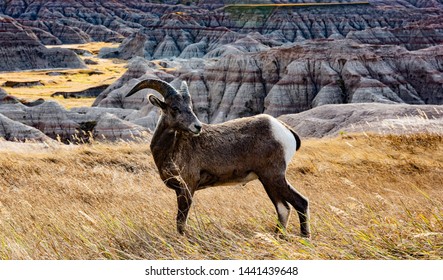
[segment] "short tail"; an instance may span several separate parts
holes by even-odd
[[[298,151],[300,149],[301,145],[301,140],[297,133],[288,125],[285,123],[286,122],[280,121],[293,135],[296,141],[296,151]]]
[[[294,137],[296,141],[296,151],[298,151],[300,149],[301,145],[301,140],[297,133],[294,130],[290,129],[290,130]]]

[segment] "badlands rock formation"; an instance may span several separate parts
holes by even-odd
[[[92,97],[96,97],[107,88],[108,88],[109,85],[98,85],[100,86],[95,86],[81,91],[61,92],[56,92],[52,94],[51,93],[51,97],[61,96],[65,98],[77,98]]]
[[[149,127],[154,127],[156,122],[155,117],[144,111],[145,117],[139,115],[141,110],[93,107],[75,108],[69,111],[62,108],[56,103],[47,101],[43,104],[33,107],[27,107],[21,103],[5,105],[0,105],[0,138],[11,141],[25,141],[29,140],[46,142],[50,142],[54,139],[67,143],[83,143],[91,139],[108,141],[125,140],[150,139]],[[355,132],[371,132],[388,134],[421,132],[442,133],[443,129],[443,105],[417,105],[395,104],[365,103],[357,103],[355,104],[344,104],[324,105],[296,114],[281,115],[279,118],[295,129],[303,137],[316,137],[333,136]]]
[[[254,52],[278,45],[314,39],[353,39],[361,43],[392,44],[400,45],[411,51],[443,43],[442,6],[438,1],[425,5],[420,1],[381,1],[372,0],[369,5],[364,4],[341,6],[324,6],[284,8],[267,7],[261,8],[222,7],[221,5],[212,4],[220,8],[204,12],[199,8],[189,9],[166,10],[136,32],[129,36],[118,49],[109,49],[103,52],[103,57],[116,57],[127,59],[136,56],[142,56],[148,59],[154,59],[176,57],[186,58],[195,57],[219,57],[227,54],[247,51]],[[205,4],[200,1],[202,7],[208,8],[211,4]],[[253,48],[248,47],[251,41],[259,41],[252,43]],[[316,3],[317,1],[302,1]],[[351,3],[356,1],[341,1]]]
[[[201,60],[193,70],[190,66],[189,60],[184,60],[181,65],[176,63],[173,71],[167,73],[173,76],[166,76],[163,71],[153,69],[146,60],[137,59],[135,63],[130,64],[127,73],[118,81],[102,93],[97,99],[93,106],[143,109],[146,115],[156,116],[157,112],[146,101],[146,90],[125,100],[124,96],[137,81],[146,78],[159,77],[178,85],[181,80],[187,80],[194,102],[194,109],[201,120],[210,123],[216,123],[240,117],[266,113],[276,116],[284,114],[296,113],[327,104],[356,103],[374,102],[391,104],[396,103],[419,104],[443,104],[443,45],[411,52],[400,46],[361,45],[349,39],[337,40],[329,39],[303,42],[253,53],[231,54],[217,60]]]
[[[188,57],[199,57],[228,43],[232,43],[255,31],[265,37],[261,43],[268,47],[275,43],[279,44],[313,39],[342,38],[349,36],[364,42],[398,43],[410,49],[423,48],[443,42],[441,16],[442,18],[442,0],[421,1],[415,0],[389,1],[385,0],[368,0],[369,4],[355,4],[356,0],[333,1],[351,5],[341,6],[334,5],[324,6],[272,7],[257,8],[224,6],[226,4],[237,4],[242,1],[160,1],[143,2],[132,0],[125,1],[59,0],[52,1],[36,0],[13,0],[4,2],[0,7],[0,13],[15,19],[44,44],[81,43],[92,41],[120,41],[125,39],[125,43],[117,50],[109,50],[104,56],[114,56],[126,59],[138,55],[149,59],[175,56]],[[253,1],[265,3],[327,3],[332,1],[301,0],[299,1]],[[371,29],[375,31],[362,32]]]
[[[107,141],[124,140],[149,139],[148,129],[139,125],[124,120],[129,116],[138,114],[139,112],[135,110],[128,109],[89,107],[83,107],[67,110],[56,102],[39,99],[33,102],[22,103],[22,101],[8,94],[0,88],[0,137],[7,140],[14,141],[23,141],[28,140],[49,142],[52,139],[67,143],[72,142],[76,143],[81,142],[86,142],[92,139],[107,140]]]
[[[0,71],[11,71],[31,69],[58,68],[84,68],[85,66],[75,53],[69,50],[58,48],[49,49],[40,43],[34,33],[28,29],[24,28],[14,20],[8,17],[4,17],[0,15]]]
[[[381,1],[372,1],[367,5],[283,8],[257,8],[221,7],[203,15],[197,15],[198,8],[166,12],[160,17],[130,36],[116,49],[103,50],[102,57],[118,57],[127,59],[136,56],[168,63],[172,57],[178,66],[166,73],[173,75],[176,85],[182,80],[188,81],[194,100],[194,108],[199,118],[208,123],[216,123],[244,116],[248,116],[264,112],[275,116],[300,112],[326,104],[356,103],[367,102],[420,104],[442,104],[443,87],[442,66],[443,29],[440,20],[443,11],[441,1],[424,2],[420,1]],[[147,90],[124,101],[124,93],[139,80],[151,76],[153,70],[141,65],[131,66],[125,78],[126,84],[116,83],[97,98],[93,106],[143,109],[139,116],[152,116],[152,121],[158,117],[158,112],[145,103]],[[199,7],[207,9],[215,1],[203,1]],[[189,67],[190,60],[198,67]]]
[[[392,104],[364,103],[359,104],[324,105],[301,113],[280,116],[279,119],[285,122],[295,129],[302,137],[313,137],[336,136],[342,134],[357,132],[370,132],[388,134],[420,133],[425,132],[442,134],[443,128],[443,106]]]
[[[117,58],[129,60],[128,71],[119,79],[101,92],[91,108],[77,108],[66,110],[54,102],[38,102],[28,106],[13,97],[0,93],[0,111],[2,123],[20,124],[40,131],[46,136],[66,142],[86,141],[88,137],[112,139],[130,139],[142,137],[154,129],[160,112],[145,99],[149,93],[159,94],[151,90],[144,90],[128,98],[124,96],[138,81],[148,78],[159,78],[178,86],[182,80],[187,81],[194,101],[194,110],[201,120],[208,123],[217,123],[240,117],[264,113],[280,116],[302,131],[303,136],[322,136],[336,133],[341,129],[351,132],[353,123],[364,128],[361,118],[366,118],[369,124],[378,124],[370,118],[375,114],[392,124],[396,116],[411,115],[419,109],[434,118],[441,119],[440,115],[431,115],[433,108],[439,112],[443,99],[443,0],[399,0],[395,1],[377,0],[357,4],[351,0],[336,1],[350,5],[339,5],[283,7],[252,7],[226,6],[237,1],[156,1],[32,0],[10,0],[0,4],[0,27],[7,32],[0,32],[0,66],[4,63],[5,70],[55,67],[74,67],[77,57],[67,50],[47,49],[42,44],[82,43],[92,41],[121,41],[120,47],[103,49],[99,52],[102,58]],[[255,1],[286,3],[318,3],[316,0],[297,1]],[[431,124],[432,118],[422,123],[417,118],[410,128]],[[13,135],[4,129],[1,135]],[[63,63],[55,66],[51,60]],[[406,125],[403,120],[396,124]]]
[[[49,142],[52,140],[39,130],[35,128],[28,126],[16,121],[10,119],[1,114],[0,115],[0,138],[9,141],[24,141],[29,140],[45,142]]]
[[[7,92],[0,88],[0,105],[7,104],[12,104],[19,103],[19,100],[16,98],[12,96],[7,94]]]
[[[54,139],[62,142],[69,143],[88,142],[91,138],[95,139],[112,141],[119,140],[132,140],[149,137],[147,129],[138,125],[123,120],[135,110],[116,109],[88,108],[75,108],[71,110],[67,110],[60,106],[57,102],[51,101],[47,101],[33,107],[29,107],[21,103],[7,104],[0,104],[0,136],[8,140],[22,141],[27,140],[45,141],[49,139]]]

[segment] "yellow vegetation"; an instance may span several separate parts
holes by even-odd
[[[194,204],[190,214],[190,230],[187,237],[178,236],[175,229],[176,194],[164,186],[157,174],[147,143],[95,143],[76,146],[0,143],[0,259],[291,259],[442,259],[443,252],[443,136],[420,134],[405,136],[384,136],[360,134],[329,139],[305,140],[288,168],[288,180],[310,199],[311,213],[312,240],[298,238],[299,224],[293,212],[288,230],[291,234],[284,239],[272,233],[277,216],[260,183],[255,181],[243,186],[211,188],[197,192]]]
[[[47,100],[54,100],[67,108],[82,106],[90,106],[96,98],[68,99],[61,97],[51,97],[51,94],[58,92],[74,92],[105,84],[111,84],[121,76],[126,70],[126,62],[117,60],[101,59],[94,56],[90,57],[80,56],[81,59],[90,59],[99,63],[96,65],[87,65],[88,69],[76,69],[60,70],[56,69],[18,72],[4,72],[0,74],[0,87],[7,81],[16,81],[20,82],[35,81],[40,81],[43,86],[23,87],[2,87],[7,93],[25,100],[30,101],[40,98]],[[98,42],[78,45],[64,45],[55,47],[85,49],[96,55],[101,47],[115,47],[115,44]],[[53,75],[48,75],[52,72],[56,72],[61,74]]]

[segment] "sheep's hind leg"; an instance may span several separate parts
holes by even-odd
[[[277,191],[277,190],[271,183],[266,180],[264,180],[260,179],[264,187],[276,210],[278,218],[278,222],[276,226],[276,233],[281,233],[286,234],[286,228],[289,220],[290,210],[290,206]]]
[[[289,219],[291,209],[288,203],[284,200],[281,199],[275,203],[274,204],[275,207],[277,212],[278,218],[278,223],[276,227],[276,233],[279,233],[286,234],[286,230]]]
[[[291,186],[286,180],[284,180],[286,188],[282,193],[284,199],[288,202],[295,208],[297,212],[299,217],[300,225],[301,235],[308,238],[310,237],[309,216],[309,212],[308,205],[309,203],[307,199],[299,193],[298,193],[296,189]]]
[[[178,209],[176,221],[177,221],[177,231],[182,235],[184,235],[187,221],[188,214],[192,203],[192,199],[193,195],[188,189],[184,188],[179,188],[181,189],[176,189],[177,199]]]

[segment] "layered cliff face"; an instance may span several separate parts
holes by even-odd
[[[27,106],[21,103],[0,102],[0,137],[10,141],[24,141],[28,140],[43,141],[49,141],[56,140],[65,143],[82,143],[90,141],[91,139],[112,141],[125,140],[149,139],[149,134],[147,129],[135,123],[124,121],[127,116],[135,113],[135,110],[94,108],[86,107],[67,110],[54,101],[46,101],[32,107]]]
[[[374,102],[383,103],[434,104],[443,104],[443,74],[441,66],[443,51],[442,46],[434,47],[424,51],[410,52],[399,46],[385,46],[357,45],[354,41],[340,40],[308,43],[281,51],[294,53],[295,57],[283,59],[290,62],[286,68],[286,72],[278,82],[271,88],[265,100],[265,112],[276,116],[282,114],[299,112],[325,104]],[[275,61],[282,61],[282,54],[276,54]],[[267,61],[268,57],[262,58]]]
[[[175,57],[187,58],[194,57],[220,57],[230,53],[244,51],[245,45],[247,51],[254,52],[278,45],[314,39],[338,39],[349,38],[361,43],[383,44],[394,44],[403,46],[411,51],[443,43],[443,25],[440,20],[443,15],[441,9],[420,5],[415,6],[405,3],[389,3],[382,1],[371,1],[371,5],[282,8],[221,8],[216,11],[204,14],[177,12],[163,15],[131,36],[113,53],[113,57],[128,58],[136,55],[151,59]],[[252,33],[259,34],[260,38],[255,38],[261,45],[255,48],[248,48]]]
[[[182,65],[176,65],[172,76],[165,79],[176,85],[182,80],[187,81],[194,101],[194,109],[201,120],[210,123],[217,123],[240,117],[266,113],[276,116],[300,112],[326,104],[359,103],[373,102],[391,104],[396,103],[419,104],[443,104],[443,45],[416,51],[411,51],[399,46],[361,45],[351,40],[329,40],[302,42],[253,53],[232,53],[220,59],[203,60],[197,69],[189,69],[189,60],[184,60]],[[145,90],[126,100],[124,96],[138,80],[160,76],[153,73],[147,61],[138,60],[138,63],[130,65],[124,79],[125,83],[120,82],[111,87],[96,99],[95,106],[144,109],[146,114],[156,115],[156,111],[147,104]]]
[[[377,120],[386,119],[384,129],[388,132],[393,127],[400,128],[409,127],[418,131],[429,124],[436,129],[442,129],[442,105],[417,105],[413,107],[395,105],[399,103],[422,104],[442,104],[443,74],[443,54],[442,45],[417,51],[410,51],[398,46],[360,45],[350,40],[322,40],[277,47],[256,53],[231,54],[219,59],[163,60],[149,61],[141,58],[133,59],[128,67],[128,71],[97,98],[94,107],[86,107],[67,110],[54,102],[44,102],[30,108],[15,98],[0,90],[0,111],[3,128],[2,137],[12,140],[45,139],[38,131],[51,138],[69,142],[87,141],[90,137],[109,140],[146,138],[146,133],[154,129],[160,112],[146,100],[149,93],[160,95],[153,90],[143,90],[128,98],[124,97],[138,81],[148,78],[160,78],[172,83],[177,88],[183,79],[188,82],[196,114],[203,122],[216,123],[239,117],[253,115],[264,112],[276,116],[291,113],[303,112],[293,117],[289,115],[283,119],[302,131],[302,135],[317,137],[334,134],[342,130],[353,131],[376,130]],[[329,107],[328,104],[353,103],[346,106]],[[416,109],[426,110],[427,117],[419,118],[420,112]],[[405,116],[413,113],[418,116],[408,120]],[[396,114],[402,114],[402,120],[396,120]],[[367,125],[368,116],[372,117],[371,124]],[[362,130],[350,130],[356,126]],[[434,110],[438,115],[430,114]],[[435,121],[428,118],[439,118]]]
[[[269,7],[232,7],[225,4],[238,4],[237,1],[153,1],[146,2],[134,1],[95,1],[89,0],[73,1],[13,0],[0,4],[0,13],[13,17],[22,25],[30,27],[41,41],[46,44],[73,43],[82,43],[90,41],[120,41],[140,31],[147,37],[140,45],[145,58],[160,58],[174,56],[191,57],[199,57],[227,43],[232,43],[244,36],[253,32],[257,32],[265,36],[267,43],[260,42],[268,46],[271,41],[282,43],[293,42],[311,39],[334,38],[344,38],[351,32],[352,37],[366,42],[379,41],[387,43],[395,37],[398,42],[412,49],[422,48],[442,42],[441,26],[442,6],[441,1],[434,0],[430,1],[406,0],[398,1],[370,0],[368,4],[354,4],[362,1],[337,1],[348,5],[344,6],[334,5],[325,6]],[[124,50],[125,47],[131,48],[135,43],[127,43],[118,51],[122,58],[130,58],[131,51]],[[318,3],[319,1],[309,0],[307,1],[255,1],[266,3]],[[375,28],[382,29],[375,33],[357,33]],[[140,37],[134,36],[132,40],[140,41]],[[426,40],[427,35],[432,35],[432,40]],[[191,44],[200,44],[187,49]],[[332,1],[320,1],[320,3],[327,3]],[[179,3],[191,4],[186,6]]]
[[[148,59],[179,58],[217,58],[232,54],[263,51],[281,45],[315,39],[339,39],[348,38],[362,44],[393,44],[402,46],[409,50],[418,50],[443,43],[443,9],[441,1],[394,1],[372,0],[367,4],[358,4],[359,1],[337,1],[347,5],[308,6],[306,3],[318,3],[320,1],[257,1],[269,3],[305,3],[295,7],[244,7],[223,5],[237,3],[233,1],[190,1],[188,6],[180,5],[181,1],[152,1],[148,2],[132,1],[95,1],[89,0],[73,1],[13,0],[0,4],[0,13],[13,17],[15,21],[14,25],[45,44],[82,43],[93,41],[124,41],[117,49],[102,49],[101,57],[128,59],[138,56]],[[12,39],[3,37],[1,41]]]
[[[115,0],[109,1],[99,1],[83,0],[79,1],[69,0],[46,1],[40,0],[31,1],[27,0],[14,0],[3,2],[0,6],[0,13],[15,18],[21,25],[31,27],[36,30],[35,33],[42,42],[54,43],[58,44],[62,43],[66,44],[83,43],[93,41],[120,41],[157,17],[157,15],[164,13],[168,9],[174,10],[168,5],[163,5],[144,3],[140,3],[140,1],[124,1],[124,3]],[[48,36],[50,33],[53,37]]]
[[[119,48],[103,50],[101,56],[127,59],[139,55],[149,60],[173,60],[179,65],[173,70],[168,72],[167,81],[187,80],[194,95],[194,109],[203,121],[216,123],[239,117],[265,112],[277,116],[283,114],[299,112],[325,104],[372,102],[422,104],[442,104],[442,69],[441,65],[443,34],[441,1],[377,1],[373,0],[368,4],[316,6],[300,6],[292,8],[263,7],[259,8],[227,7],[210,1],[199,1],[199,7],[190,8],[177,6],[173,9],[160,5],[155,8],[148,5],[143,8],[152,15],[149,22],[144,22],[141,29],[127,37]],[[157,115],[144,99],[124,100],[123,95],[136,81],[148,77],[162,77],[154,74],[151,68],[147,69],[140,64],[129,69],[143,69],[139,75],[140,70],[129,70],[125,76],[126,86],[114,84],[95,101],[94,106],[144,108],[146,114]],[[192,60],[202,59],[199,66],[191,69],[187,65]],[[319,1],[280,1],[291,3],[316,3]],[[201,14],[201,9],[210,9],[211,5],[218,8]],[[231,1],[222,1],[222,5],[236,3]],[[340,1],[348,4],[356,1]],[[155,14],[161,10],[163,14]]]
[[[52,140],[43,133],[37,129],[23,124],[19,122],[10,119],[1,114],[0,115],[0,138],[9,141],[24,141],[28,140],[37,141],[48,142]]]
[[[0,138],[10,141],[24,141],[28,140],[50,142],[55,140],[66,143],[82,143],[90,141],[91,139],[111,141],[126,140],[149,139],[149,132],[147,128],[141,126],[134,122],[124,120],[129,116],[138,114],[138,111],[130,109],[112,108],[85,107],[75,108],[68,110],[64,108],[56,102],[39,99],[33,102],[26,102],[8,94],[0,87]]]
[[[31,69],[58,68],[85,68],[84,64],[73,51],[58,48],[48,49],[39,42],[32,30],[22,27],[14,20],[10,18],[0,16],[0,71],[11,71]]]
[[[14,0],[0,3],[0,13],[14,18],[5,17],[13,25],[4,26],[4,34],[0,33],[1,51],[7,64],[22,67],[7,49],[14,49],[34,67],[44,64],[55,68],[49,62],[42,63],[39,55],[27,52],[21,49],[41,49],[43,44],[82,43],[90,41],[122,41],[118,48],[107,48],[100,51],[100,57],[130,60],[127,72],[98,96],[92,107],[67,110],[48,101],[31,108],[8,96],[1,97],[0,113],[6,118],[38,129],[51,138],[61,137],[63,141],[74,141],[80,131],[86,131],[95,137],[102,135],[110,139],[138,137],[155,128],[160,112],[147,101],[147,93],[159,94],[152,90],[143,90],[127,99],[124,95],[141,79],[158,78],[178,86],[183,80],[188,82],[197,116],[206,123],[217,123],[240,117],[266,113],[277,116],[308,111],[316,113],[325,105],[348,103],[384,103],[387,109],[394,104],[443,104],[443,12],[442,1],[400,0],[396,1],[372,0],[367,4],[354,4],[351,0],[338,1],[349,5],[298,6],[289,8],[223,6],[236,1],[198,1],[188,5],[177,5],[180,1],[96,1],[90,0],[72,1]],[[352,112],[373,109],[356,105],[343,107]],[[316,0],[298,1],[270,1],[281,3],[318,3]],[[60,60],[60,53],[53,53],[46,60]],[[327,130],[330,125],[325,121],[317,124]]]
[[[319,137],[345,135],[348,133],[365,132],[370,132],[384,134],[401,134],[424,133],[440,134],[443,130],[443,106],[391,104],[365,103],[363,104],[354,104],[326,105],[300,113],[280,116],[279,119],[283,121],[295,129],[301,137]]]

